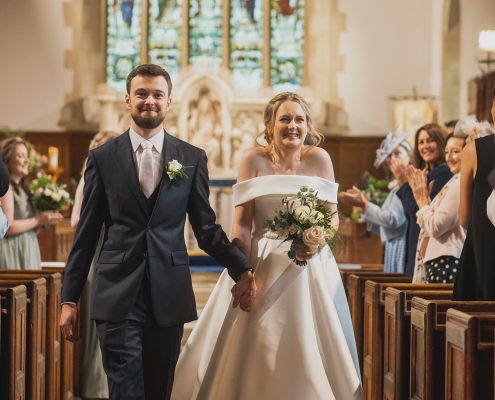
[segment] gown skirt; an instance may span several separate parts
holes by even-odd
[[[272,217],[276,208],[281,206],[282,197],[295,194],[301,185],[315,187],[323,200],[336,202],[337,184],[321,178],[290,176],[263,176],[234,185],[234,203],[239,204],[255,198],[254,232],[252,237],[251,258],[258,290],[257,297],[252,311],[248,313],[231,307],[233,282],[226,271],[222,273],[182,352],[177,365],[172,400],[330,400],[351,400],[363,398],[357,353],[348,304],[338,268],[331,250],[326,246],[311,259],[306,266],[297,266],[287,257],[290,243],[267,237],[262,222]]]

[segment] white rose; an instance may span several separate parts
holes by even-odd
[[[58,193],[52,193],[51,197],[53,201],[54,200],[56,202],[60,201],[62,196]]]
[[[293,197],[289,198],[288,199],[288,205],[293,209],[295,209],[301,206],[302,204],[300,199],[296,196]]]
[[[67,191],[63,190],[61,193],[62,197],[66,199],[70,198],[69,197],[69,193]]]
[[[182,169],[182,164],[180,164],[177,160],[173,160],[168,163],[168,170],[171,172],[177,172]]]
[[[43,193],[45,196],[50,197],[52,194],[53,193],[49,188],[45,188],[44,192]]]
[[[39,196],[41,196],[43,194],[44,190],[43,188],[38,188],[37,190],[36,188],[35,194]]]
[[[310,218],[309,218],[311,223],[316,224],[323,221],[324,220],[324,216],[321,212],[317,211],[313,211],[310,216]]]
[[[310,214],[310,208],[307,206],[298,206],[294,211],[294,217],[300,221],[306,221],[308,218]]]

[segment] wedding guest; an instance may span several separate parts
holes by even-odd
[[[459,264],[459,259],[465,238],[465,232],[460,224],[458,211],[460,198],[460,181],[461,155],[465,142],[465,138],[453,136],[451,133],[447,138],[445,150],[447,163],[453,176],[443,187],[434,199],[430,201],[426,179],[426,174],[422,170],[411,168],[407,171],[408,181],[419,209],[416,214],[420,230],[417,251],[417,262],[413,282],[420,283],[426,282],[431,283],[453,283]]]
[[[466,142],[469,142],[478,138],[486,136],[495,133],[491,125],[486,121],[480,122],[479,123],[475,117],[468,117],[466,118],[460,119],[457,123],[453,132],[454,136],[459,137],[467,137]]]
[[[378,231],[385,247],[384,252],[384,272],[404,272],[406,249],[407,219],[401,202],[396,194],[398,190],[397,180],[394,174],[394,178],[391,182],[392,189],[390,191],[381,207],[369,201],[365,193],[357,188],[354,187],[345,192],[339,193],[339,199],[350,203],[355,206],[363,209],[363,216],[364,220],[367,224],[368,230]],[[406,166],[410,164],[412,155],[412,148],[407,140],[411,132],[406,132],[401,136],[397,136],[393,133],[389,133],[383,141],[376,153],[375,167],[385,164],[386,168],[390,171],[389,167],[393,159],[396,159],[401,165]]]
[[[428,196],[432,201],[452,175],[449,168],[445,162],[445,154],[444,150],[446,134],[441,126],[434,123],[430,123],[421,127],[416,131],[414,141],[415,145],[414,150],[414,162],[417,168],[423,170],[427,173],[427,184],[430,191]],[[416,221],[416,214],[419,209],[406,176],[406,168],[396,160],[392,160],[390,166],[391,170],[397,178],[399,189],[396,194],[400,199],[405,210],[408,223],[408,230],[406,238],[406,245],[407,249],[406,256],[405,276],[411,277],[413,276],[416,259],[416,254],[419,231],[419,227]]]
[[[300,266],[287,255],[291,244],[282,237],[269,235],[265,227],[265,220],[273,218],[284,197],[296,195],[302,186],[315,189],[320,200],[328,205],[330,209],[336,210],[337,192],[331,159],[327,152],[313,145],[320,142],[321,136],[313,126],[308,105],[302,97],[294,93],[285,92],[277,95],[268,104],[264,113],[266,147],[249,149],[242,159],[238,176],[238,182],[233,188],[235,211],[233,234],[234,241],[255,266],[255,277],[258,293],[251,313],[241,313],[229,306],[231,285],[225,272],[219,279],[179,359],[172,396],[173,400],[218,400],[222,399],[251,400],[298,399],[363,399],[356,348],[347,300],[335,259],[330,248],[326,246],[320,249],[315,243],[323,238],[313,230],[311,247],[301,248],[294,256],[307,261],[307,266]],[[332,224],[338,225],[336,213]]]
[[[446,122],[445,123],[445,130],[448,135],[454,132],[455,127],[459,120],[457,119],[452,119],[454,120],[450,120]]]
[[[104,229],[102,229],[89,272],[86,283],[82,292],[80,303],[80,343],[81,347],[80,370],[80,394],[83,399],[103,399],[109,397],[109,393],[107,379],[103,365],[101,352],[97,335],[95,323],[90,317],[90,303],[94,277],[97,261],[97,255],[100,253],[104,235]],[[76,190],[74,202],[71,217],[71,224],[74,228],[79,221],[83,199],[84,181],[84,175],[82,175]],[[118,132],[110,131],[101,131],[96,134],[90,143],[89,150],[92,150],[119,136]]]
[[[36,230],[45,225],[58,224],[63,218],[59,212],[45,211],[37,214],[30,200],[29,192],[25,186],[24,179],[28,174],[28,152],[24,141],[17,137],[4,140],[0,148],[0,153],[9,170],[10,176],[10,183],[8,191],[0,200],[2,208],[6,215],[10,225],[5,237],[0,240],[0,269],[41,269],[41,259]]]
[[[460,258],[459,267],[454,286],[454,298],[458,300],[495,300],[495,246],[495,227],[488,218],[487,201],[493,189],[487,179],[495,167],[495,142],[494,135],[489,135],[477,139],[467,144],[462,154],[459,216],[461,223],[467,230],[466,240]],[[495,90],[494,88],[491,112],[493,120],[495,120]]]
[[[6,165],[0,156],[0,197],[3,197],[6,193],[8,189],[9,185],[9,178],[8,169]],[[4,237],[9,225],[7,218],[3,210],[0,201],[0,239]]]

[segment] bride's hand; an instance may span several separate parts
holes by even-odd
[[[236,284],[233,287],[231,291],[233,296],[233,302],[232,306],[235,308],[240,305],[241,310],[248,312],[252,310],[252,308],[256,295],[257,289],[255,281],[253,272],[249,270],[240,275],[240,277]]]
[[[311,259],[317,252],[318,251],[318,247],[314,248],[305,247],[304,249],[301,249],[297,251],[295,256],[298,260],[302,261]]]

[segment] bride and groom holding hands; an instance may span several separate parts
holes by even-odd
[[[314,188],[320,199],[336,209],[338,185],[334,181],[333,167],[328,153],[315,146],[323,138],[313,127],[308,105],[299,95],[287,92],[277,95],[268,103],[264,114],[266,147],[250,149],[242,159],[237,183],[233,188],[235,209],[232,243],[215,220],[215,215],[208,202],[208,176],[205,152],[164,132],[163,122],[170,105],[172,84],[168,73],[159,66],[146,64],[134,69],[128,76],[125,101],[132,118],[130,129],[115,139],[89,153],[85,176],[84,201],[74,243],[65,271],[60,326],[64,337],[73,341],[77,319],[76,304],[86,279],[101,229],[105,225],[105,236],[94,279],[92,309],[112,399],[207,399],[211,400],[316,399],[362,399],[362,393],[356,348],[348,306],[337,265],[329,247],[300,249],[295,257],[308,262],[306,267],[297,266],[287,255],[291,243],[266,234],[265,221],[273,216],[283,197],[294,195],[304,186]],[[184,235],[187,214],[200,247],[225,267],[184,349],[180,351],[184,323],[197,318]]]

